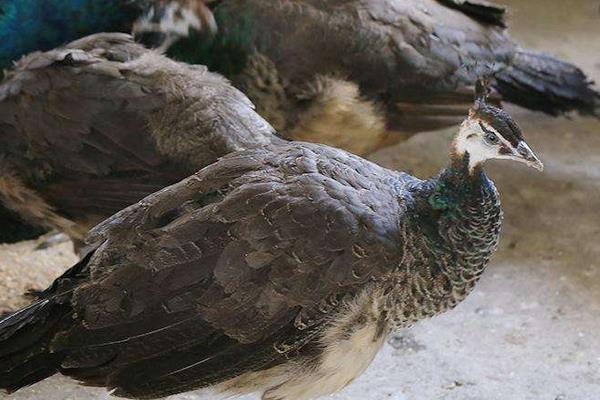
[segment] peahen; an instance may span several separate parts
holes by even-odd
[[[120,397],[152,399],[205,387],[231,395],[260,391],[264,400],[308,400],[340,390],[366,369],[390,332],[453,308],[472,291],[498,244],[502,213],[497,191],[484,172],[483,163],[489,159],[512,159],[539,169],[543,166],[524,140],[519,127],[507,113],[488,104],[482,94],[462,124],[452,146],[449,166],[429,180],[420,180],[404,173],[388,170],[342,150],[316,144],[292,142],[232,153],[184,180],[151,195],[96,226],[87,238],[92,251],[49,287],[36,302],[0,322],[0,387],[11,392],[57,373],[68,375],[87,385],[105,387]]]
[[[230,152],[278,141],[271,126],[254,111],[252,103],[224,78],[199,65],[191,66],[168,59],[133,42],[131,36],[121,33],[92,35],[51,51],[33,53],[21,59],[0,86],[0,203],[34,225],[61,230],[78,241],[91,226],[151,193],[186,177]]]
[[[507,34],[504,8],[475,0],[222,0],[212,9],[220,32],[215,36],[202,35],[176,43],[168,52],[172,57],[190,62],[202,63],[230,78],[257,106],[257,111],[279,131],[290,138],[330,144],[360,154],[365,154],[420,131],[445,127],[458,123],[468,108],[472,97],[472,81],[483,72],[496,76],[492,83],[497,97],[522,106],[554,115],[573,110],[599,116],[600,98],[582,71],[575,66],[548,55],[520,48]]]

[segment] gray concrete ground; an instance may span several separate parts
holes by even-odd
[[[555,119],[509,107],[521,125],[528,140],[544,161],[547,170],[541,174],[507,162],[494,162],[488,169],[502,195],[505,217],[502,245],[475,292],[452,312],[421,323],[393,338],[365,374],[333,399],[428,400],[600,400],[600,125],[596,120],[576,117]],[[524,45],[549,51],[583,66],[590,75],[600,81],[600,17],[598,1],[504,0],[513,7],[512,32]],[[35,250],[36,242],[25,242],[10,246],[0,246],[0,305],[16,306],[25,302],[18,294],[25,288],[43,286],[75,260],[68,242],[43,250]],[[387,167],[403,169],[422,177],[432,174],[446,162],[447,145],[452,131],[424,133],[400,145],[380,152],[372,158]],[[15,400],[104,399],[109,397],[104,390],[79,387],[67,379],[56,377],[7,397]],[[212,399],[197,392],[173,397],[178,400]]]

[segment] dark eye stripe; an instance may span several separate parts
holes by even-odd
[[[495,144],[499,143],[500,141],[499,137],[493,132],[485,128],[485,126],[480,122],[479,121],[480,128],[484,131],[485,135],[485,139],[490,143]]]
[[[499,150],[499,154],[504,155],[508,155],[512,154],[512,152],[507,146],[503,145],[502,144]]]

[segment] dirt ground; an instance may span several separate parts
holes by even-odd
[[[475,292],[452,312],[421,323],[391,339],[366,374],[332,399],[420,400],[600,400],[600,125],[597,120],[577,117],[557,119],[511,107],[510,111],[520,123],[528,141],[544,162],[547,169],[541,174],[513,163],[495,162],[487,170],[501,192],[505,216],[501,247]],[[592,77],[600,82],[600,1],[503,0],[512,6],[511,32],[524,46],[545,50],[577,63]],[[42,288],[75,260],[69,243],[59,244],[44,250],[35,250],[37,242],[25,242],[0,248],[0,306],[16,306],[27,302],[19,295],[25,288]],[[398,146],[381,151],[372,159],[388,167],[406,170],[422,177],[435,173],[447,160],[447,146],[453,131],[423,133]],[[111,397],[103,390],[79,387],[67,379],[55,377],[7,398],[18,400],[106,399]],[[212,399],[196,392],[172,397],[178,400]]]

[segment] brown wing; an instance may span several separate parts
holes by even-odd
[[[221,77],[211,73],[201,66],[189,66],[171,61],[134,43],[127,34],[99,34],[90,36],[53,51],[29,55],[19,62],[1,86],[0,137],[8,148],[4,153],[30,186],[61,212],[75,219],[85,218],[91,215],[108,216],[147,195],[192,173],[231,151],[268,143],[272,137],[270,126],[255,113],[249,100]]]
[[[515,51],[515,45],[500,25],[484,21],[482,15],[487,15],[487,8],[474,2],[462,2],[460,7],[456,4],[452,9],[443,1],[418,1],[401,2],[395,5],[389,0],[371,0],[369,17],[384,31],[396,61],[397,72],[400,77],[390,105],[389,126],[402,131],[415,132],[439,128],[460,122],[472,104],[473,94],[473,82],[483,73],[488,74],[507,67]],[[495,92],[491,99],[498,104],[499,96]],[[479,13],[476,18],[474,9]]]
[[[399,230],[403,207],[394,191],[395,183],[403,184],[396,174],[341,151],[316,145],[292,144],[277,148],[244,152],[226,157],[182,182],[167,188],[122,211],[94,229],[89,239],[99,245],[87,267],[91,278],[76,289],[72,302],[79,320],[55,342],[54,351],[67,351],[69,355],[63,364],[65,372],[85,381],[117,388],[117,394],[139,397],[160,396],[207,385],[280,362],[288,352],[297,351],[320,332],[327,317],[345,297],[356,295],[372,278],[384,275],[398,260],[401,240]]]
[[[438,0],[438,2],[448,7],[457,9],[477,20],[483,23],[499,26],[503,28],[507,27],[505,19],[506,8],[490,2],[482,0]]]
[[[221,3],[215,11],[223,35],[234,35],[244,26],[244,40],[251,41],[250,52],[256,50],[270,58],[276,66],[282,81],[288,83],[288,95],[293,96],[303,91],[318,75],[337,76],[358,83],[362,94],[387,104],[391,127],[411,131],[451,124],[462,118],[472,102],[472,85],[479,71],[472,71],[462,67],[466,63],[494,64],[497,69],[504,68],[514,53],[516,47],[498,24],[482,23],[483,16],[487,15],[483,5],[475,6],[475,2],[451,3],[432,0],[406,1],[384,0],[286,0],[267,2],[256,0],[229,0]],[[489,7],[490,13],[496,13],[495,9]]]

